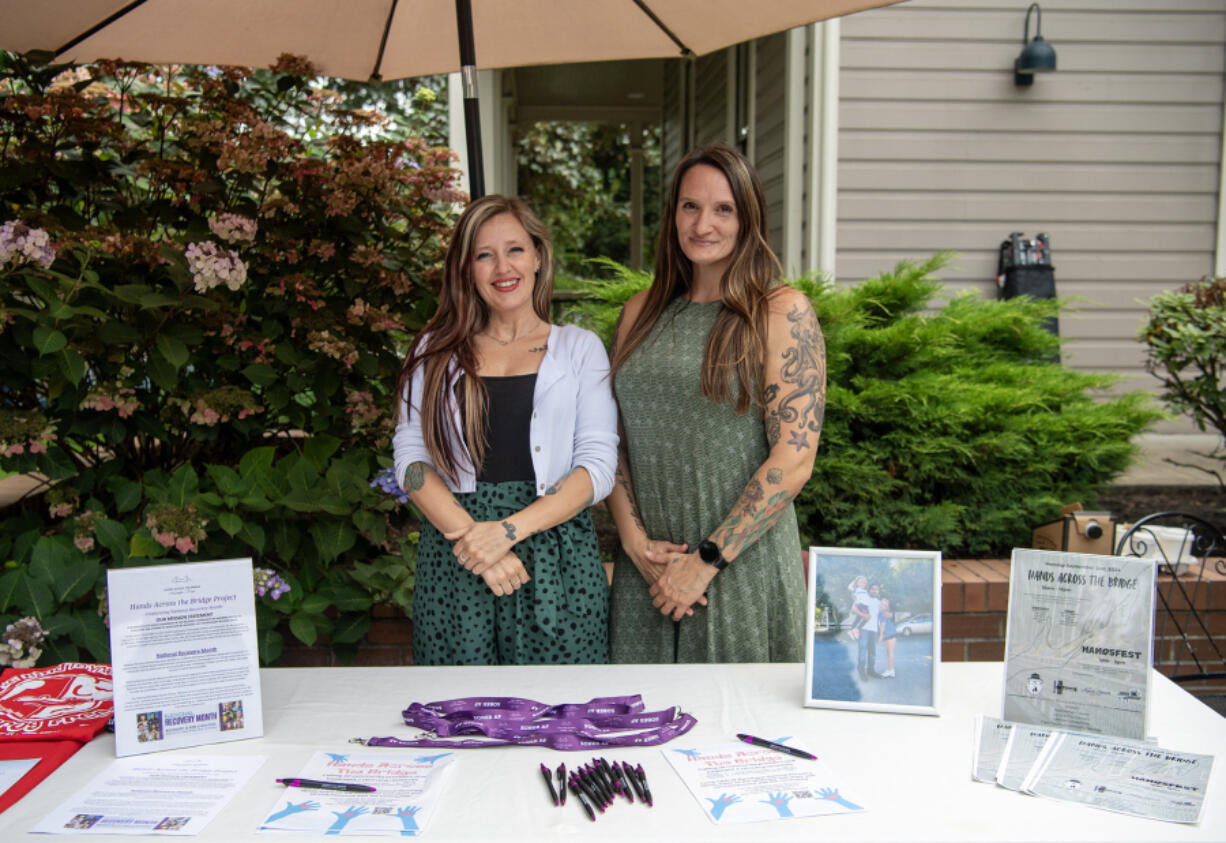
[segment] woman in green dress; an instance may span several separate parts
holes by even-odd
[[[769,246],[765,202],[760,180],[745,156],[725,145],[712,145],[689,152],[675,171],[660,234],[653,285],[627,301],[617,328],[611,363],[622,428],[616,484],[608,500],[623,549],[614,567],[610,613],[610,641],[613,661],[622,663],[804,661],[805,591],[798,527],[792,501],[812,473],[825,403],[825,349],[820,329],[807,297],[779,281],[781,268]]]
[[[446,257],[438,309],[410,348],[398,384],[399,405],[394,440],[396,477],[424,516],[414,586],[414,661],[418,664],[529,664],[606,663],[608,585],[588,507],[612,489],[616,465],[616,411],[608,376],[608,357],[597,335],[574,326],[551,326],[552,252],[547,230],[520,199],[489,195],[472,203],[459,218]]]

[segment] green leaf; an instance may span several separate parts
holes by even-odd
[[[368,613],[350,613],[341,616],[336,623],[331,638],[334,643],[353,643],[358,641],[366,635],[370,627],[371,619]]]
[[[95,584],[102,569],[101,565],[95,560],[89,559],[83,559],[63,567],[51,584],[55,599],[61,604],[70,603],[90,592]]]
[[[364,590],[348,583],[338,583],[333,586],[332,593],[332,603],[343,612],[365,612],[369,610],[372,604],[371,596]]]
[[[307,646],[313,646],[317,638],[317,632],[316,625],[309,616],[297,613],[290,618],[289,626],[291,631],[297,639]]]
[[[356,532],[346,523],[338,519],[331,519],[323,522],[318,521],[310,526],[309,533],[317,548],[321,560],[325,562],[331,562],[352,548],[356,542]]]
[[[227,466],[210,464],[206,466],[206,471],[216,484],[223,495],[240,496],[246,491],[247,486],[237,472]]]
[[[181,369],[190,360],[190,353],[188,348],[183,342],[176,338],[163,333],[158,335],[156,342],[156,346],[167,362],[177,370]]]
[[[39,351],[40,357],[59,352],[67,346],[67,337],[59,331],[45,326],[39,326],[34,329],[33,334],[34,347]]]
[[[49,586],[31,576],[25,571],[21,571],[19,579],[13,595],[14,603],[21,614],[35,617],[40,621],[52,614],[56,607],[54,598]]]
[[[325,595],[318,593],[313,593],[305,595],[298,607],[299,611],[305,612],[314,615],[321,614],[328,609],[331,604],[331,600]]]
[[[239,472],[244,477],[253,476],[262,472],[267,472],[272,465],[275,457],[275,450],[271,447],[261,447],[250,450],[240,459]]]
[[[87,366],[85,359],[75,349],[66,348],[61,350],[57,360],[60,369],[67,380],[75,386],[79,384],[86,372]]]
[[[242,370],[242,374],[247,377],[249,381],[258,386],[266,387],[271,385],[277,381],[278,377],[276,370],[265,364],[251,364]]]
[[[177,385],[178,379],[178,368],[171,364],[162,354],[156,352],[149,355],[148,374],[155,384],[166,391],[173,391]]]
[[[0,575],[0,612],[7,611],[11,605],[15,605],[17,589],[20,579],[27,574],[22,569],[11,569]]]
[[[275,663],[280,657],[283,651],[283,637],[276,629],[268,628],[258,630],[257,641],[258,651],[261,664],[268,665]]]
[[[100,545],[111,552],[116,558],[116,562],[122,564],[127,558],[129,539],[128,529],[121,523],[107,518],[99,518],[95,524],[95,535]]]
[[[162,556],[166,549],[150,536],[147,531],[143,529],[132,534],[129,545],[129,557],[149,557],[154,558]]]
[[[107,485],[114,495],[117,511],[121,513],[129,512],[137,507],[141,503],[142,489],[140,483],[117,477],[109,479]]]
[[[171,477],[168,489],[169,493],[169,502],[181,507],[193,502],[199,490],[199,478],[193,467],[189,464],[177,470]]]
[[[242,528],[238,534],[238,538],[245,542],[258,552],[263,552],[266,544],[266,538],[264,528],[252,521],[248,521],[243,524]]]
[[[78,633],[73,634],[74,642],[88,651],[96,662],[105,663],[110,663],[109,632],[100,616],[93,610],[87,609],[77,611],[80,622]]]
[[[241,517],[231,512],[225,512],[217,514],[217,522],[229,536],[233,537],[243,528],[243,521]]]
[[[80,661],[80,655],[78,647],[69,640],[61,638],[47,638],[42,644],[42,653],[38,662],[40,666],[69,663]]]

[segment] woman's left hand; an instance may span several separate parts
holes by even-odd
[[[445,538],[455,542],[453,552],[461,565],[474,573],[482,573],[503,558],[512,548],[517,538],[514,525],[507,521],[500,522],[476,522],[462,529],[444,534]]]
[[[677,622],[688,614],[694,604],[706,605],[705,591],[717,572],[716,568],[703,562],[696,552],[687,554],[678,554],[674,556],[663,573],[650,589],[654,607]]]

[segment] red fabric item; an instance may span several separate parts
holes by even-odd
[[[6,740],[0,742],[0,760],[16,760],[37,758],[41,760],[6,791],[0,794],[0,814],[15,803],[76,752],[84,744],[76,740],[45,740],[23,741]]]
[[[92,739],[109,721],[113,713],[111,670],[109,665],[73,663],[65,663],[51,667],[26,669],[8,668],[0,676],[0,741],[60,740],[67,739],[82,742]]]

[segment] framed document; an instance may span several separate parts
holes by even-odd
[[[814,547],[809,551],[806,671],[804,702],[805,706],[937,715],[941,629],[940,598],[941,552]]]
[[[1156,567],[1152,560],[1018,548],[1013,550],[1006,643],[1003,719],[1072,731],[1097,733],[1137,739],[1145,739],[1152,659]]]
[[[251,558],[210,562],[173,564],[109,570],[108,577],[116,752],[118,757],[262,736],[262,713],[258,665],[252,562]]]

